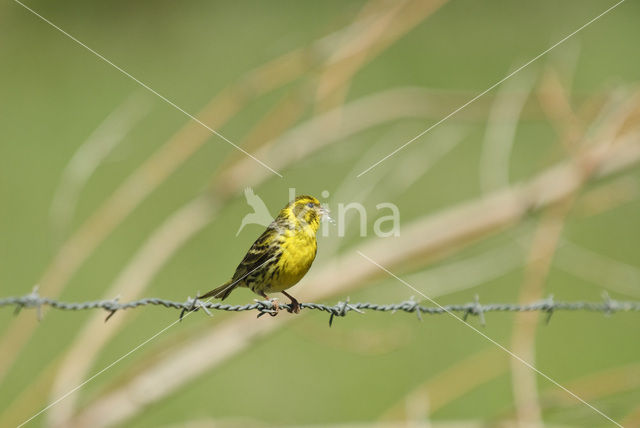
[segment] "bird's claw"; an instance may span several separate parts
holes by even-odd
[[[258,318],[264,315],[264,314],[268,314],[273,317],[277,315],[280,310],[280,307],[278,303],[278,299],[276,298],[268,298],[263,301],[257,300],[254,301],[259,302],[265,305],[265,307],[264,308],[260,308],[260,312],[257,316]],[[271,308],[267,308],[265,302],[269,302],[271,304]]]
[[[300,306],[299,302],[295,301],[292,301],[289,305],[288,312],[290,313],[294,313],[299,314],[301,309]]]
[[[273,307],[273,312],[269,313],[272,317],[277,315],[280,310],[280,309],[277,298],[272,298],[268,300],[271,302],[271,303]]]

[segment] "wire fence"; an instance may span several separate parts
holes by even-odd
[[[422,321],[422,314],[433,315],[448,313],[458,313],[466,320],[469,315],[477,316],[482,324],[486,324],[484,314],[490,312],[526,312],[539,311],[547,314],[547,323],[553,313],[559,311],[583,311],[604,313],[608,315],[620,312],[640,312],[640,301],[616,301],[604,293],[602,302],[564,301],[555,301],[552,296],[542,300],[526,304],[502,303],[481,304],[477,295],[473,302],[438,306],[425,306],[412,299],[398,303],[386,304],[379,304],[367,302],[351,303],[347,300],[333,305],[314,303],[300,303],[300,309],[317,310],[330,313],[329,326],[335,317],[343,317],[353,311],[363,314],[365,310],[391,313],[400,312],[413,313]],[[45,306],[60,310],[75,311],[102,309],[108,312],[105,322],[118,311],[151,305],[180,310],[180,319],[188,312],[202,310],[212,317],[212,310],[237,312],[246,311],[256,311],[259,317],[266,314],[274,316],[281,310],[292,311],[291,304],[276,304],[269,300],[255,300],[255,303],[240,305],[232,305],[189,298],[183,302],[154,298],[147,298],[121,303],[117,299],[80,302],[67,302],[40,296],[36,288],[29,294],[17,297],[0,298],[0,307],[14,306],[16,314],[23,308],[37,308],[38,319],[42,318],[41,308]]]

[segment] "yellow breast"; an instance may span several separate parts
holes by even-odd
[[[278,275],[274,276],[272,283],[270,286],[271,291],[282,291],[294,285],[300,281],[308,271],[312,264],[316,255],[317,245],[315,233],[309,231],[299,230],[285,232],[282,241],[282,254],[278,263]]]

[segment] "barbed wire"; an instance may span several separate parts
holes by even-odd
[[[314,303],[300,303],[300,309],[317,310],[330,313],[329,325],[331,325],[335,316],[343,317],[353,311],[363,314],[365,310],[381,312],[400,312],[415,313],[418,319],[422,321],[422,314],[435,315],[447,313],[459,313],[466,320],[469,315],[477,316],[482,325],[486,324],[484,314],[490,312],[525,312],[538,311],[547,313],[547,323],[553,313],[559,311],[583,311],[604,313],[608,315],[618,312],[640,312],[640,301],[620,301],[612,299],[605,293],[601,302],[566,301],[555,301],[552,295],[545,299],[526,304],[502,303],[481,304],[477,295],[473,302],[438,306],[425,306],[412,299],[398,303],[380,304],[366,302],[350,303],[348,299],[333,305]],[[16,313],[25,308],[37,308],[38,319],[42,319],[41,307],[46,306],[60,310],[77,311],[95,309],[105,309],[108,313],[105,322],[118,311],[150,305],[180,310],[180,319],[188,312],[201,310],[212,316],[211,310],[238,312],[245,311],[258,311],[258,317],[267,314],[274,316],[281,310],[292,311],[292,304],[277,304],[270,300],[255,300],[255,303],[240,305],[231,305],[218,302],[203,301],[189,297],[186,301],[180,302],[157,298],[147,298],[121,303],[116,298],[109,300],[100,300],[80,302],[67,302],[40,296],[36,286],[31,293],[16,297],[0,298],[0,307],[15,306]]]

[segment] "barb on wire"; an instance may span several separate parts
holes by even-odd
[[[334,317],[343,317],[352,311],[363,314],[365,310],[394,313],[399,311],[416,314],[420,321],[423,314],[434,315],[451,312],[461,314],[464,320],[470,315],[477,316],[483,326],[485,322],[485,313],[490,312],[515,312],[538,311],[547,313],[547,323],[553,313],[559,311],[579,311],[600,312],[609,315],[619,312],[640,312],[640,301],[617,301],[604,294],[602,302],[564,301],[555,301],[552,296],[542,300],[526,304],[498,303],[480,304],[477,294],[473,302],[440,306],[424,306],[412,299],[398,303],[380,304],[365,302],[351,303],[347,300],[333,305],[314,303],[300,303],[300,309],[325,311],[330,314],[329,325],[332,325]],[[102,308],[108,312],[105,323],[118,311],[150,305],[176,309],[181,311],[180,318],[186,313],[201,309],[211,316],[213,310],[238,312],[243,311],[257,311],[259,316],[266,314],[275,315],[278,309],[271,300],[255,300],[255,303],[240,305],[232,305],[189,298],[183,302],[174,301],[157,298],[146,298],[122,303],[116,298],[109,300],[100,300],[81,302],[66,302],[39,296],[37,286],[31,293],[17,297],[0,298],[0,307],[15,306],[17,314],[22,308],[37,308],[38,319],[41,319],[41,307],[46,306],[61,310],[77,311]],[[278,304],[279,308],[289,311],[293,308],[288,304]]]

